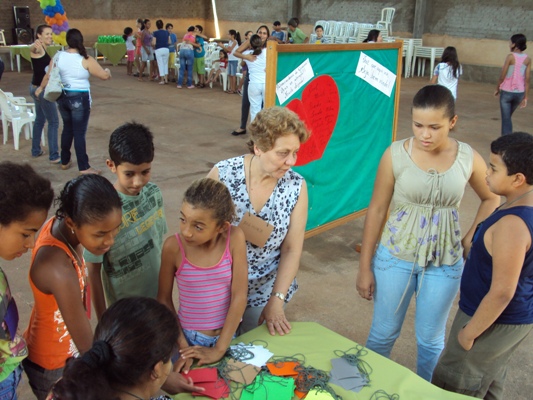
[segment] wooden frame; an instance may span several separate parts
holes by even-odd
[[[402,64],[403,42],[384,43],[374,44],[363,43],[353,44],[304,44],[298,45],[290,44],[280,45],[274,41],[267,42],[267,55],[265,107],[271,107],[276,105],[276,89],[279,59],[278,54],[289,53],[306,53],[329,52],[358,51],[371,50],[398,49],[397,66],[396,73],[394,103],[394,108],[392,128],[391,142],[395,140],[397,127]],[[365,215],[368,208],[364,208],[306,231],[305,237],[308,238],[328,230]]]

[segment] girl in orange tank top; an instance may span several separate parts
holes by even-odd
[[[87,271],[82,255],[82,246],[94,254],[104,254],[112,245],[121,223],[122,212],[120,199],[112,184],[105,178],[92,174],[81,176],[67,183],[58,198],[59,207],[55,216],[46,223],[39,235],[33,251],[29,277],[30,284],[34,297],[34,303],[28,327],[24,335],[28,345],[29,354],[23,365],[34,393],[38,399],[45,399],[53,383],[61,376],[66,360],[71,357],[76,357],[87,351],[91,346],[93,335],[89,320],[90,304]]]

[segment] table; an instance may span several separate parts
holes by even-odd
[[[435,59],[441,57],[445,48],[439,47],[415,46],[414,48],[412,66],[411,70],[414,76],[414,68],[416,61],[417,57],[422,58],[430,58],[430,80],[433,74]],[[422,65],[422,76],[424,75],[425,69],[425,64],[420,63],[424,60],[419,60],[418,71],[418,76],[421,76],[420,70]]]
[[[268,349],[276,355],[291,356],[297,353],[303,353],[306,358],[306,366],[311,366],[329,372],[331,368],[330,360],[337,357],[334,353],[335,349],[345,351],[358,344],[314,322],[291,322],[292,330],[290,334],[282,337],[278,335],[270,336],[265,324],[235,339],[233,343],[257,341],[261,340],[268,343]],[[446,391],[431,384],[406,368],[369,350],[364,358],[374,370],[370,377],[372,386],[363,388],[359,393],[347,391],[336,385],[331,385],[335,392],[345,400],[368,400],[374,392],[380,389],[384,390],[390,395],[397,393],[402,400],[459,400],[474,399],[471,397]],[[193,399],[192,395],[183,393],[175,396],[176,400]],[[193,397],[197,399],[207,397]]]
[[[106,58],[115,66],[122,60],[126,54],[126,43],[95,43],[94,47],[95,51],[95,57],[97,57],[99,52]]]
[[[13,63],[13,59],[16,55],[17,63],[17,69],[20,74],[20,55],[25,59],[31,63],[30,45],[14,45],[10,46],[10,50],[11,70],[12,72],[14,69]],[[63,49],[63,46],[59,45],[53,45],[47,47],[47,52],[52,58],[58,51]]]
[[[405,57],[404,68],[404,73],[405,71],[404,77],[409,78],[412,72],[411,67],[414,51],[415,46],[422,46],[422,39],[406,38],[396,38],[396,40],[403,41],[404,46],[403,47],[403,56]]]

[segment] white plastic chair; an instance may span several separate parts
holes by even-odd
[[[437,47],[419,46],[415,45],[414,47],[412,64],[411,71],[414,77],[414,70],[416,62],[418,61],[417,71],[419,76],[424,76],[425,72],[425,65],[426,57],[430,62],[430,70],[429,77],[432,78],[435,59],[441,58],[444,50],[445,49],[441,47]]]
[[[392,36],[392,23],[394,16],[395,12],[395,8],[391,7],[387,7],[382,9],[380,22],[379,20],[376,25],[380,26],[384,26],[390,36]]]
[[[0,31],[0,45],[7,46],[5,38],[4,31],[2,28]]]
[[[227,67],[226,70],[221,72],[219,75],[219,79],[221,84],[222,84],[223,91],[225,91],[227,90],[228,78]],[[239,63],[239,67],[237,68],[240,68],[240,60]]]
[[[29,110],[34,110],[34,104],[19,101],[12,97],[8,97],[5,92],[0,90],[0,108],[2,112],[3,142],[4,146],[7,142],[8,138],[8,127],[11,123],[14,139],[14,144],[15,150],[19,150],[19,138],[22,128],[24,128],[25,138],[29,140],[33,132],[33,123],[35,120],[35,113]],[[12,106],[16,106],[20,107],[20,118],[13,118]],[[41,131],[41,138],[43,136]]]
[[[327,30],[325,26],[324,29],[324,35],[330,36],[334,36],[335,34],[335,30],[337,25],[337,21],[331,20],[332,21],[327,21]]]
[[[356,23],[350,23],[346,22],[345,31],[345,37],[353,37],[355,33],[356,25]]]

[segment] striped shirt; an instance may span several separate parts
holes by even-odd
[[[193,264],[187,259],[184,250],[179,234],[176,234],[182,257],[182,261],[175,275],[179,293],[179,306],[178,315],[180,323],[183,329],[196,330],[215,330],[223,327],[230,304],[231,296],[232,270],[232,259],[229,247],[230,239],[230,232],[228,229],[226,248],[220,260],[216,265],[209,267],[200,267]]]

